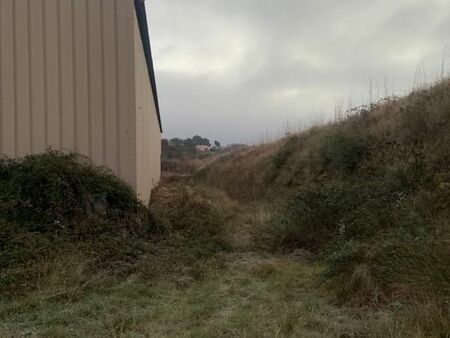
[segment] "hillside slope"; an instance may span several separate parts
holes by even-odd
[[[224,190],[232,198],[244,203],[271,205],[272,216],[259,240],[268,242],[274,250],[284,252],[301,249],[310,251],[327,264],[322,279],[336,294],[336,301],[360,306],[385,306],[394,302],[407,305],[419,326],[423,326],[428,334],[447,338],[450,330],[450,81],[445,81],[430,88],[415,92],[406,97],[386,101],[331,124],[287,137],[277,142],[233,153],[218,159],[199,171],[196,176],[196,181]]]
[[[406,97],[389,100],[373,106],[370,111],[364,110],[352,116],[325,126],[313,128],[305,132],[293,135],[276,142],[234,152],[220,158],[203,169],[198,175],[201,181],[225,190],[234,198],[244,200],[251,200],[264,198],[271,199],[281,196],[295,188],[311,182],[320,182],[336,178],[341,172],[330,167],[325,168],[320,154],[325,140],[338,136],[336,142],[363,141],[367,143],[367,155],[352,174],[357,175],[371,168],[384,166],[389,163],[405,163],[418,159],[425,161],[435,173],[444,175],[448,172],[450,163],[450,89],[450,81],[447,80],[431,88],[415,92]],[[359,161],[357,158],[342,158],[343,161]],[[345,147],[346,145],[335,144],[336,147]]]

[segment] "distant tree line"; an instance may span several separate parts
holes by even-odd
[[[205,146],[212,147],[211,141],[207,138],[202,137],[198,135],[196,135],[191,138],[181,139],[182,138],[162,139],[162,151],[163,157],[168,158],[194,157],[197,153],[196,146]],[[213,149],[220,149],[221,145],[219,141],[214,141],[213,144],[214,144]]]

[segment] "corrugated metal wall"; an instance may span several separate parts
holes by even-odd
[[[135,25],[135,49],[136,61],[135,65],[136,83],[136,105],[137,119],[136,123],[137,129],[137,178],[138,194],[143,200],[147,200],[150,196],[150,189],[154,187],[159,181],[160,175],[160,168],[161,144],[160,129],[153,97],[145,56],[138,26],[136,20]],[[146,156],[146,154],[151,154],[151,156]]]
[[[160,177],[157,170],[147,173],[149,157],[157,158],[159,163],[160,132],[153,135],[156,114],[150,107],[151,92],[141,78],[141,74],[149,75],[141,63],[142,45],[135,30],[136,22],[133,0],[0,0],[0,153],[13,157],[45,151],[48,147],[60,150],[74,150],[89,156],[99,165],[107,165],[138,190],[137,145],[137,137],[145,142],[153,142],[152,146],[157,154],[149,154],[146,149],[139,149],[140,165],[144,162],[145,168],[138,169],[140,176]],[[137,115],[136,85],[146,87],[137,91],[148,106],[145,111],[153,116]],[[137,136],[137,122],[141,130]],[[151,139],[143,135],[151,132]]]

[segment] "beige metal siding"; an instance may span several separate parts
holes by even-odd
[[[45,135],[46,135],[46,113],[45,98],[41,91],[45,84],[44,71],[44,64],[45,60],[44,49],[43,5],[43,0],[37,0],[33,1],[30,1],[30,13],[35,13],[36,15],[30,16],[30,48],[31,52],[30,57],[31,97],[31,153],[41,149],[45,149],[47,142]],[[35,88],[42,88],[39,90],[33,89]]]
[[[73,0],[59,0],[59,46],[60,79],[61,101],[60,105],[61,117],[61,141],[63,149],[75,149],[75,120],[74,83],[74,74],[75,70],[74,63],[74,35],[72,31],[74,27],[72,23],[73,17],[72,4]]]
[[[78,152],[89,155],[90,153],[90,129],[89,106],[88,63],[87,10],[87,1],[77,1],[73,6],[73,28],[74,40],[73,38],[75,56],[74,71],[74,90],[75,102],[74,106],[75,122],[75,145]]]
[[[61,97],[60,76],[59,78],[60,67],[59,48],[58,44],[59,40],[58,9],[57,0],[43,0],[44,10],[43,16],[45,41],[44,39],[45,61],[44,67],[45,77],[45,90],[39,94],[46,98],[47,125],[46,132],[47,145],[55,149],[62,149],[60,139],[61,134],[60,127],[61,120],[60,101]],[[26,25],[26,17],[16,15],[13,20],[22,25]],[[44,150],[42,149],[35,149],[36,153]],[[22,87],[19,91],[24,90]]]
[[[147,201],[150,188],[159,178],[160,134],[140,36],[137,23],[133,0],[0,0],[0,153],[12,157],[45,151],[49,147],[58,150],[74,150],[91,157],[96,164],[108,166],[140,193],[143,199]]]
[[[89,87],[90,91],[89,102],[90,121],[91,157],[97,163],[103,163],[104,147],[104,140],[103,117],[104,113],[103,106],[103,99],[102,64],[102,47],[101,16],[101,11],[100,0],[87,0],[88,28],[88,43]]]
[[[135,16],[133,1],[123,0],[116,0],[117,8],[116,15],[117,23],[116,27],[117,51],[117,68],[118,82],[117,95],[119,111],[118,129],[119,147],[119,158],[120,158],[118,171],[122,177],[132,184],[133,188],[137,189],[136,173],[137,169],[136,164],[136,126],[135,99],[134,46],[134,30],[133,21]]]
[[[28,13],[28,0],[13,0],[14,11],[16,16],[25,16],[26,20],[25,25],[21,25],[19,21],[16,20],[14,24],[15,36],[16,70],[15,74],[16,90],[17,122],[17,156],[23,156],[29,153],[31,149],[30,116],[30,81],[29,62],[30,58],[29,43],[29,21],[27,17]]]
[[[145,201],[149,199],[151,189],[159,182],[160,174],[160,163],[161,149],[160,130],[150,82],[149,75],[144,52],[137,21],[135,19],[135,54],[136,60],[135,64],[136,84],[136,108],[137,118],[136,122],[137,132],[137,177],[138,195]]]
[[[104,88],[105,132],[104,143],[105,141],[105,163],[108,167],[119,168],[118,154],[119,150],[118,126],[119,114],[117,92],[117,69],[116,65],[117,61],[116,20],[116,7],[114,1],[103,1],[103,17],[102,24],[104,32],[114,32],[103,35],[103,51],[104,55],[103,62],[103,78]]]
[[[2,153],[12,156],[16,156],[16,96],[16,90],[15,71],[16,67],[15,54],[15,42],[14,11],[13,0],[1,0],[0,16],[1,20],[0,23],[1,67],[1,113],[2,119],[1,124],[2,128],[1,132],[2,146]]]

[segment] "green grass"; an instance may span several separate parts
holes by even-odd
[[[37,291],[20,299],[0,302],[0,336],[6,337],[228,337],[361,337],[373,328],[385,328],[394,325],[387,319],[389,314],[331,306],[330,299],[316,287],[315,278],[322,269],[318,266],[285,259],[242,254],[231,258],[225,256],[205,261],[202,274],[196,279],[176,278],[160,281],[153,281],[134,275],[119,283],[109,283],[105,280],[102,284],[82,291],[73,299],[51,297],[51,290]]]

